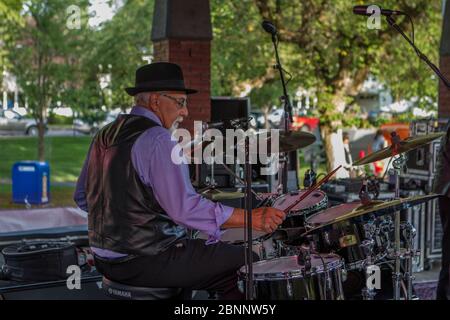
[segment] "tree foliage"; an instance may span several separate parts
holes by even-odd
[[[63,96],[65,91],[76,85],[77,79],[74,78],[78,57],[83,41],[80,29],[72,29],[67,27],[67,9],[70,5],[77,4],[81,7],[85,7],[88,0],[61,0],[57,1],[49,0],[26,0],[22,12],[23,24],[10,25],[14,35],[6,45],[13,72],[24,95],[28,101],[29,111],[37,121],[39,132],[38,155],[40,161],[45,159],[44,139],[45,125],[49,107]]]

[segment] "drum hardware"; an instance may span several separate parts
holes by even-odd
[[[305,193],[301,194],[297,201],[296,201],[288,207],[286,209],[282,210],[287,214],[296,206],[313,192],[317,190],[320,186],[328,181],[342,166],[339,166],[328,174],[322,179],[317,183],[310,187]]]
[[[364,240],[361,245],[360,245],[363,250],[366,257],[366,259],[363,263],[363,267],[366,277],[366,285],[363,289],[362,292],[362,296],[364,300],[373,300],[376,295],[375,289],[371,287],[367,287],[367,281],[369,278],[369,269],[373,264],[372,260],[373,250],[375,245],[375,241],[371,239],[369,240]]]
[[[213,156],[210,172],[210,176],[206,178],[206,183],[207,187],[198,191],[198,193],[202,195],[206,198],[213,201],[230,200],[243,198],[244,194],[240,192],[227,192],[221,191],[217,189],[217,184],[215,180],[215,176],[214,165],[215,161],[214,156],[215,152],[213,150]],[[210,142],[214,144],[214,141]]]
[[[371,154],[366,157],[355,162],[354,165],[362,165],[392,157],[393,167],[391,171],[395,184],[395,198],[396,200],[400,199],[400,180],[399,176],[406,165],[406,152],[413,150],[434,140],[442,137],[444,133],[431,134],[414,138],[408,138],[402,141],[395,131],[391,133],[392,145],[388,147]],[[405,258],[407,259],[404,274],[401,273],[401,260],[404,256],[401,251],[400,236],[401,225],[399,212],[395,212],[394,228],[395,250],[394,248],[395,264],[395,271],[393,275],[394,291],[394,300],[401,300],[400,286],[403,278],[407,281],[407,288],[405,298],[405,300],[410,300],[412,297],[412,256],[408,249]]]
[[[310,187],[316,184],[317,182],[317,176],[316,172],[312,169],[308,169],[305,173],[304,182],[304,186],[305,188]]]

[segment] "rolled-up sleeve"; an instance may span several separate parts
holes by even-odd
[[[172,157],[174,148],[179,148],[175,141],[171,140],[170,132],[160,127],[155,127],[148,130],[140,136],[134,145],[132,151],[132,161],[134,167],[144,184],[152,189],[154,195],[159,204],[165,211],[176,223],[191,229],[199,230],[209,235],[208,244],[216,242],[220,239],[221,234],[220,227],[231,216],[234,209],[219,203],[215,203],[205,198],[196,192],[193,187],[190,180],[188,165],[183,163],[178,164],[179,161],[173,161]]]

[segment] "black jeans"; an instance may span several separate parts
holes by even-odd
[[[152,256],[144,256],[127,259],[110,260],[95,258],[96,267],[99,272],[111,280],[128,285],[155,288],[169,288],[174,287],[195,290],[204,290],[217,292],[220,299],[240,300],[244,298],[237,285],[238,277],[237,271],[245,264],[245,247],[228,244],[221,242],[210,245],[205,245],[205,240],[193,239],[185,239],[158,255]],[[258,256],[254,253],[253,259],[257,262]]]
[[[448,300],[450,295],[450,279],[449,275],[450,263],[450,198],[446,197],[439,197],[439,204],[440,216],[443,230],[442,249],[442,267],[440,272],[436,298],[439,300]]]

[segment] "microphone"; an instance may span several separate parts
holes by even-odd
[[[266,20],[262,22],[262,26],[265,31],[273,36],[275,36],[277,34],[277,30],[275,26],[270,22]]]
[[[374,10],[368,10],[371,6],[364,5],[360,5],[358,6],[354,6],[353,9],[353,13],[357,15],[371,16],[374,14]],[[405,15],[405,13],[401,11],[395,10],[384,9],[380,8],[381,12],[380,13],[385,16],[400,15]]]

